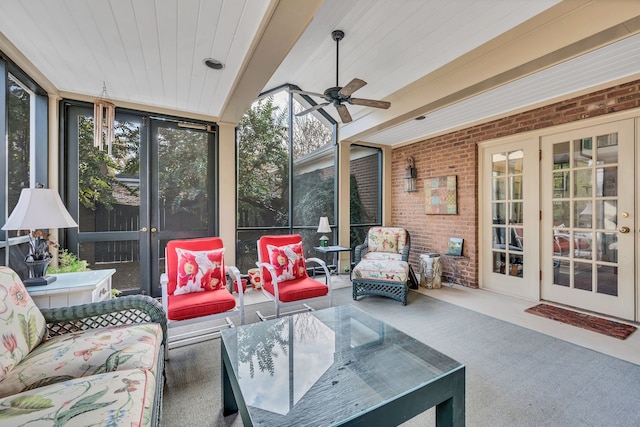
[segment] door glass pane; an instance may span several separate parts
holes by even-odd
[[[610,233],[598,232],[596,234],[597,238],[596,242],[597,242],[596,248],[597,252],[597,261],[602,261],[606,262],[617,263],[618,259],[617,252],[618,250],[617,233]]]
[[[506,158],[504,153],[497,153],[492,155],[492,176],[495,177],[504,175],[506,172],[506,163],[505,165]]]
[[[139,291],[140,287],[140,273],[139,242],[130,240],[125,241],[86,242],[79,245],[79,258],[88,262],[88,268],[92,270],[112,269],[116,269],[116,272],[112,278],[112,288],[122,291]]]
[[[209,208],[208,194],[209,161],[208,150],[208,134],[201,131],[179,128],[168,128],[159,127],[158,132],[158,179],[159,229],[175,231],[204,231],[208,229]]]
[[[492,196],[492,200],[504,200],[506,197],[506,178],[494,178],[492,181],[492,189],[493,187]]]
[[[553,284],[565,287],[570,287],[571,283],[571,265],[569,261],[556,258],[553,258],[552,260],[554,276]]]
[[[591,166],[593,162],[592,160],[593,156],[593,141],[591,137],[575,140],[574,141],[574,166],[577,167]]]
[[[134,122],[116,121],[114,125],[114,141],[110,155],[107,145],[102,150],[94,145],[93,126],[93,118],[80,115],[78,123],[79,165],[78,174],[80,210],[79,219],[79,232],[135,231],[139,229],[139,209],[140,205],[139,184],[139,168],[140,124]]]
[[[600,168],[596,169],[596,196],[611,197],[617,196],[617,178],[618,172],[617,167],[608,167],[606,168]]]
[[[554,226],[562,227],[571,225],[570,209],[571,203],[568,201],[555,201],[552,203],[553,209],[553,222]]]
[[[619,162],[618,161],[618,133],[613,133],[611,134],[603,135],[596,137],[597,145],[597,161],[599,165],[615,163]]]
[[[506,257],[504,253],[497,252],[493,252],[493,272],[496,273],[501,274],[505,274],[506,272]]]
[[[603,265],[598,267],[597,274],[597,293],[609,295],[614,296],[618,296],[617,277],[617,267]]]
[[[597,229],[614,230],[617,228],[617,200],[596,200],[596,209],[595,213],[596,217],[596,221],[595,225]]]
[[[592,228],[593,214],[592,216],[593,205],[591,201],[584,201],[574,201],[575,222],[574,227],[581,228]]]
[[[592,169],[582,169],[574,171],[574,197],[591,197],[592,193],[593,185],[591,180],[592,174]]]
[[[524,202],[513,202],[510,204],[511,210],[510,209],[509,219],[510,223],[515,224],[522,224],[524,216]]]
[[[592,291],[593,287],[592,279],[593,271],[592,263],[576,262],[574,264],[574,288],[577,289],[587,291]]]
[[[524,154],[522,150],[518,150],[509,153],[509,174],[523,174],[523,160]]]
[[[522,176],[514,176],[509,179],[510,198],[513,199],[520,199],[520,200],[524,198]]]
[[[554,185],[553,192],[553,198],[565,198],[570,197],[569,189],[570,187],[570,173],[567,171],[562,171],[553,174],[553,181]]]

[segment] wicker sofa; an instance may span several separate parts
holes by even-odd
[[[375,295],[387,297],[400,301],[403,305],[407,304],[408,285],[410,270],[408,262],[410,247],[410,236],[408,231],[403,228],[395,227],[371,227],[368,232],[364,242],[355,248],[354,259],[355,267],[353,271],[352,286],[354,300],[363,295]]]
[[[166,343],[166,316],[160,303],[151,297],[139,295],[122,297],[96,303],[53,309],[39,309],[30,297],[22,282],[14,271],[6,267],[0,267],[0,327],[2,344],[0,348],[0,419],[8,425],[90,425],[157,426],[161,424],[162,393],[164,384],[164,366]]]

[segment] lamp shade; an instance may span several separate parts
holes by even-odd
[[[330,233],[331,229],[329,224],[328,217],[321,217],[317,231],[319,233]]]
[[[56,190],[43,188],[32,188],[28,189],[23,189],[17,204],[6,222],[1,230],[27,230],[57,228],[69,228],[78,226],[66,209]]]

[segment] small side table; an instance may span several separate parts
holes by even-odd
[[[54,274],[58,279],[49,285],[37,286],[31,286],[26,288],[33,300],[39,308],[55,308],[101,301],[106,300],[111,298],[112,277],[116,270],[114,269],[107,269],[103,270],[94,270],[78,272]]]
[[[349,266],[350,278],[351,280],[351,270],[352,256],[352,252],[351,248],[334,245],[335,246],[319,247],[314,247],[314,250],[318,253],[324,253],[325,263],[327,263],[328,254],[334,254],[334,256],[342,252],[350,252],[350,261]],[[339,257],[336,263],[335,263],[337,275],[340,272],[339,267]]]
[[[459,255],[444,254],[445,258],[447,259],[448,263],[452,270],[452,277],[451,281],[450,286],[456,285],[456,277],[461,277],[461,284],[463,287],[461,272],[463,268],[468,266],[470,260],[469,256]]]

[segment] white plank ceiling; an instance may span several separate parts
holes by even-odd
[[[392,101],[392,107],[383,113],[368,107],[347,106],[355,121],[340,128],[349,138],[385,145],[402,144],[571,93],[640,74],[640,41],[631,27],[626,34],[611,36],[611,45],[576,58],[560,58],[536,73],[525,73],[488,90],[471,91],[454,102],[441,102],[437,108],[426,108],[440,99],[448,99],[444,93],[436,99],[415,100],[403,105],[401,94],[453,63],[478,52],[507,33],[525,39],[531,20],[549,17],[535,25],[549,25],[571,13],[579,15],[581,9],[604,0],[404,0],[324,0],[294,45],[284,47],[289,51],[273,72],[268,66],[242,101],[247,107],[259,93],[288,83],[316,93],[336,85],[336,45],[329,34],[339,28],[347,34],[340,44],[339,86],[357,77],[369,82],[353,96]],[[258,57],[260,43],[270,27],[283,26],[271,19],[275,8],[296,8],[295,0],[1,0],[0,5],[0,49],[10,56],[17,51],[25,58],[12,58],[20,65],[25,61],[41,73],[41,83],[49,92],[88,99],[101,95],[104,81],[108,97],[117,104],[152,108],[199,119],[230,120],[229,106],[252,58]],[[217,71],[206,68],[202,62],[206,57],[220,60],[225,68]],[[633,0],[609,0],[611,5],[627,5]],[[324,109],[339,121],[333,106]],[[424,114],[428,120],[414,121],[412,117]]]

